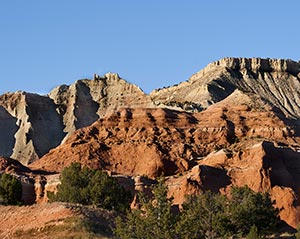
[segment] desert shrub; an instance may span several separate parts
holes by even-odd
[[[300,225],[298,224],[296,233],[295,234],[295,239],[300,239]]]
[[[180,219],[177,224],[176,229],[179,238],[187,239],[208,238],[216,238],[221,236],[225,236],[229,231],[230,224],[229,220],[226,215],[227,198],[219,194],[215,194],[209,191],[199,195],[188,196],[184,204],[182,205],[183,209],[180,216]]]
[[[270,198],[268,193],[255,192],[251,190],[247,185],[243,187],[233,187],[231,191],[231,198],[229,206],[229,213],[231,224],[233,225],[235,233],[240,233],[246,235],[249,231],[251,227],[255,226],[257,229],[259,234],[264,235],[275,231],[277,226],[279,222],[279,215],[278,217],[279,210],[273,207],[273,202]]]
[[[256,193],[247,187],[233,187],[231,193],[231,198],[229,199],[222,195],[213,193],[208,191],[200,195],[188,196],[178,216],[171,213],[172,199],[167,199],[167,187],[161,182],[153,188],[153,199],[148,199],[144,196],[140,196],[141,200],[141,208],[128,211],[124,217],[118,217],[116,221],[116,227],[115,231],[116,238],[125,239],[133,238],[140,239],[151,239],[155,238],[168,239],[174,238],[187,239],[210,238],[227,238],[231,236],[254,238],[259,238],[259,234],[263,236],[268,234],[274,232],[279,221],[278,214],[278,210],[273,207],[273,203],[267,193]]]
[[[250,230],[248,234],[247,233],[246,239],[260,239],[261,237],[259,236],[257,227],[254,225],[250,228]]]
[[[1,202],[5,205],[21,205],[22,203],[22,185],[20,181],[15,177],[11,175],[3,173],[0,177],[0,202],[3,201]]]
[[[164,180],[160,180],[158,184],[153,188],[153,198],[149,198],[144,195],[139,195],[141,206],[140,204],[140,209],[133,209],[127,213],[127,215],[123,218],[119,216],[116,220],[116,225],[115,234],[117,238],[126,239],[170,239],[175,238],[175,228],[177,217],[171,211],[172,202],[172,198],[167,198],[167,188],[164,184]]]
[[[58,187],[57,193],[49,196],[50,201],[58,201],[74,203],[79,203],[85,205],[92,205],[110,210],[124,211],[129,207],[131,200],[131,196],[130,192],[125,190],[117,181],[116,179],[110,176],[105,172],[99,171],[101,170],[90,169],[86,167],[81,167],[81,163],[74,163],[67,167],[63,170],[61,176],[61,183]]]

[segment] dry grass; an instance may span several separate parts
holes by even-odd
[[[42,228],[35,228],[28,230],[17,230],[10,238],[26,239],[30,238],[33,239],[37,238],[42,239],[84,239],[107,239],[111,237],[111,231],[107,228],[96,222],[93,222],[82,219],[84,218],[74,216],[55,222],[55,225],[53,222],[46,225]]]

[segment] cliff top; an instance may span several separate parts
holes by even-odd
[[[289,59],[282,59],[260,58],[244,58],[226,57],[208,64],[205,68],[201,70],[193,76],[192,76],[190,80],[194,80],[196,74],[198,77],[203,75],[212,70],[216,70],[216,67],[229,68],[233,70],[242,70],[244,69],[252,71],[269,72],[286,72],[296,76],[300,73],[300,63]]]

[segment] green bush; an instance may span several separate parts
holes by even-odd
[[[141,206],[140,204],[140,209],[135,209],[128,211],[127,215],[123,218],[119,217],[116,220],[116,225],[115,234],[117,238],[126,239],[170,239],[174,238],[175,234],[175,228],[177,217],[171,212],[172,200],[167,198],[167,189],[164,184],[164,180],[160,180],[158,184],[153,189],[153,198],[151,199],[143,195],[139,195]]]
[[[229,211],[230,221],[234,228],[234,233],[240,233],[246,235],[249,231],[251,227],[255,226],[257,229],[259,234],[264,235],[269,233],[275,231],[277,226],[279,222],[279,215],[278,217],[279,210],[273,207],[273,202],[270,198],[268,193],[255,192],[251,190],[247,185],[243,187],[232,187],[231,193],[232,199],[230,200]]]
[[[141,209],[135,209],[128,211],[126,216],[117,218],[115,231],[116,238],[125,239],[135,238],[136,239],[151,239],[155,238],[162,239],[173,239],[226,238],[233,236],[243,237],[248,235],[248,238],[259,238],[259,235],[266,235],[275,231],[277,223],[279,222],[278,214],[278,210],[274,208],[268,194],[264,193],[255,193],[246,186],[241,188],[233,187],[231,193],[231,198],[229,199],[222,195],[213,193],[208,191],[200,195],[188,196],[179,215],[175,215],[171,213],[172,198],[168,200],[166,186],[161,182],[153,188],[154,197],[150,200],[142,196],[141,199]]]
[[[257,227],[254,225],[253,225],[250,230],[246,237],[246,239],[260,239],[260,236],[259,236]]]
[[[0,203],[2,200],[2,204],[7,205],[21,205],[22,203],[22,185],[20,181],[13,176],[8,174],[5,174],[5,173],[0,176]]]
[[[201,195],[188,196],[184,204],[183,205],[183,209],[180,216],[180,219],[177,224],[176,229],[179,238],[191,239],[204,238],[215,238],[221,236],[225,236],[230,230],[230,224],[229,220],[226,215],[226,209],[228,202],[227,198],[219,194],[215,194],[209,191],[208,191]]]
[[[105,172],[84,167],[82,168],[80,163],[74,163],[67,167],[63,170],[61,176],[61,183],[58,187],[58,190],[56,194],[49,194],[50,201],[58,201],[74,203],[79,203],[85,205],[92,205],[104,208],[109,210],[124,211],[129,208],[131,200],[131,196],[130,192],[125,190],[117,181],[115,178],[111,177]]]
[[[300,225],[298,224],[296,233],[295,234],[295,239],[300,239]]]

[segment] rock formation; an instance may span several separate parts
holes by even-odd
[[[185,110],[198,111],[211,105],[229,96],[234,90],[238,89],[244,92],[250,92],[258,95],[258,96],[279,109],[289,117],[300,118],[300,80],[299,82],[300,63],[289,60],[262,59],[256,58],[225,58],[210,64],[205,68],[192,76],[189,80],[180,84],[151,92],[150,96],[156,105],[181,108]]]
[[[69,135],[77,129],[90,125],[100,118],[121,108],[168,108],[191,112],[199,112],[220,101],[225,99],[237,90],[254,94],[267,103],[283,112],[284,116],[296,119],[300,117],[300,100],[299,63],[289,60],[234,58],[225,58],[208,65],[206,68],[195,74],[187,81],[171,87],[153,91],[150,95],[146,95],[140,88],[121,79],[117,74],[109,73],[102,77],[95,75],[94,80],[79,80],[69,86],[65,85],[59,86],[52,90],[47,97],[24,92],[8,93],[0,96],[0,155],[14,158],[25,164],[35,161],[42,156],[68,138]]]
[[[268,191],[276,202],[276,206],[281,209],[280,216],[290,225],[295,227],[297,223],[297,189],[300,184],[300,173],[298,165],[300,161],[298,125],[284,118],[282,112],[275,109],[251,93],[246,93],[236,90],[230,96],[201,112],[195,113],[190,113],[165,109],[123,109],[97,121],[91,126],[78,130],[67,139],[65,143],[53,150],[31,165],[33,168],[60,172],[63,168],[73,162],[80,162],[85,165],[110,171],[114,174],[123,174],[131,176],[144,175],[153,178],[161,174],[168,176],[169,193],[174,197],[175,203],[181,204],[186,194],[200,193],[206,190],[210,190],[227,194],[232,186],[240,186],[247,185],[255,191]],[[281,200],[284,194],[285,201]]]
[[[109,73],[102,78],[97,78],[93,80],[80,80],[69,86],[63,85],[52,90],[48,96],[42,96],[24,92],[8,93],[0,96],[0,155],[16,159],[26,165],[36,160],[45,154],[51,149],[57,146],[71,133],[77,129],[91,124],[101,117],[121,107],[152,107],[150,97],[146,95],[136,86],[129,83],[122,79],[116,74]]]
[[[23,92],[17,92],[15,93],[10,93],[0,96],[0,117],[4,120],[0,120],[0,127],[2,140],[0,150],[0,155],[16,159],[25,164],[27,164],[37,159],[49,151],[50,148],[53,148],[59,145],[64,136],[63,130],[63,126],[60,115],[56,112],[56,107],[52,100],[47,97]]]
[[[276,147],[272,142],[263,141],[252,146],[243,149],[243,151],[236,151],[220,150],[212,153],[197,163],[199,164],[183,175],[170,177],[168,180],[169,192],[170,196],[173,196],[176,204],[180,204],[185,200],[185,195],[198,193],[207,190],[229,194],[231,186],[241,186],[248,185],[253,191],[269,192],[273,200],[275,200],[275,206],[280,209],[280,218],[293,227],[297,227],[298,221],[298,217],[297,196],[296,196],[300,183],[300,174],[299,165],[300,153],[289,148]]]
[[[22,92],[8,93],[0,96],[0,155],[13,158],[30,167],[21,170],[29,170],[25,175],[31,174],[36,201],[41,202],[47,201],[46,191],[55,191],[61,170],[73,162],[80,162],[84,165],[108,171],[131,190],[144,190],[141,178],[147,177],[152,179],[162,174],[166,175],[170,195],[174,196],[176,204],[182,203],[186,194],[200,193],[206,190],[227,194],[232,186],[241,186],[246,184],[255,191],[266,191],[270,193],[280,211],[281,218],[294,228],[297,223],[297,201],[299,197],[300,177],[299,165],[300,159],[300,63],[289,60],[280,60],[252,58],[224,58],[209,65],[186,81],[178,85],[156,90],[147,95],[142,90],[120,78],[117,74],[108,73],[103,78],[95,75],[93,80],[80,80],[69,86],[63,85],[54,89],[46,96]],[[5,159],[1,170],[9,171],[9,165],[18,165],[16,162]],[[19,166],[10,166],[11,172],[16,171]],[[44,171],[57,172],[52,175]]]
[[[80,80],[69,86],[63,85],[52,90],[49,94],[50,97],[58,107],[58,112],[63,118],[64,132],[71,133],[80,128],[90,125],[98,119],[106,115],[107,113],[112,112],[120,108],[128,107],[132,108],[141,107],[152,107],[153,105],[149,97],[138,87],[123,80],[117,74],[109,73],[102,77],[96,77],[92,80]]]
[[[241,148],[248,144],[266,139],[270,139],[274,142],[288,145],[297,144],[299,140],[298,125],[291,121],[283,121],[281,112],[274,111],[272,107],[260,100],[256,95],[243,93],[239,91],[235,91],[226,99],[199,113],[190,113],[165,109],[122,109],[96,122],[92,125],[78,130],[67,139],[65,143],[54,149],[32,165],[32,167],[40,167],[47,170],[59,172],[64,167],[75,161],[79,161],[90,166],[112,171],[118,173],[147,175],[153,178],[162,172],[168,175],[188,170],[193,163],[193,160],[207,155],[218,148],[237,147]]]

